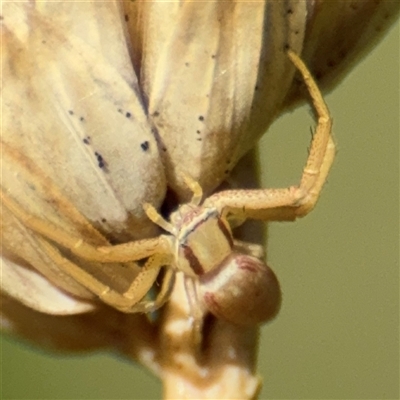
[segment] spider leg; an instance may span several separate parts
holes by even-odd
[[[107,304],[121,311],[129,313],[140,312],[148,312],[153,311],[164,303],[168,297],[171,289],[173,274],[173,270],[169,269],[164,280],[162,288],[155,301],[141,301],[146,295],[155,281],[161,268],[171,264],[171,258],[164,255],[156,254],[150,257],[139,273],[124,293],[119,293],[103,283],[71,261],[63,256],[59,250],[45,239],[38,237],[38,241],[45,252],[62,271],[87,288]]]
[[[202,188],[198,182],[194,180],[191,176],[187,175],[184,175],[183,179],[189,188],[193,193],[192,199],[191,199],[190,203],[197,206],[200,205],[203,196],[203,192]]]
[[[319,197],[322,187],[325,182],[335,155],[335,146],[331,134],[332,121],[327,107],[316,83],[305,65],[295,53],[289,51],[288,56],[302,75],[310,95],[318,120],[317,126],[311,144],[309,154],[299,185],[286,188],[250,190],[228,190],[217,193],[207,199],[204,204],[207,207],[216,207],[219,211],[233,215],[236,220],[249,218],[267,220],[292,220],[305,215],[313,209]]]
[[[296,210],[296,216],[304,216],[313,209],[319,197],[322,187],[326,180],[335,155],[335,145],[332,136],[332,120],[328,108],[318,87],[307,67],[297,55],[293,52],[289,50],[288,56],[301,73],[310,95],[314,108],[316,114],[318,118],[317,125],[311,145],[310,152],[302,176],[299,188],[298,194],[301,199],[299,199],[300,204]]]
[[[160,213],[157,211],[155,207],[148,203],[144,203],[143,208],[149,219],[154,223],[173,235],[177,235],[177,229],[172,224],[162,217]]]
[[[84,241],[81,237],[72,234],[62,229],[51,223],[33,215],[26,211],[14,200],[1,189],[0,194],[1,203],[11,211],[26,227],[63,247],[68,249],[73,253],[78,256],[88,260],[102,262],[126,262],[143,259],[158,253],[166,254],[170,253],[171,244],[170,239],[167,235],[161,235],[157,237],[139,240],[111,246],[102,246],[96,247]]]
[[[160,292],[156,296],[155,300],[151,301],[142,301],[135,306],[136,311],[146,313],[155,311],[159,308],[169,299],[174,285],[175,279],[175,271],[171,268],[167,268],[162,284]]]
[[[165,219],[163,217],[157,210],[155,207],[148,203],[144,203],[143,208],[147,215],[150,220],[163,229],[168,232],[177,237],[178,232],[176,227]],[[202,189],[199,183],[193,179],[188,175],[184,175],[183,178],[185,182],[193,193],[193,195],[190,203],[196,206],[200,204],[202,199],[203,193]]]
[[[194,345],[198,345],[201,343],[202,335],[201,331],[203,326],[205,310],[200,306],[201,302],[198,297],[198,281],[195,281],[192,277],[184,276],[184,286],[188,302],[189,310],[189,314],[191,319],[192,329],[192,337]]]

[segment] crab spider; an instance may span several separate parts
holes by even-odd
[[[233,240],[232,228],[248,219],[275,220],[293,220],[310,212],[317,201],[335,155],[335,147],[331,134],[331,117],[321,94],[307,68],[297,55],[290,50],[287,55],[302,75],[311,97],[318,121],[312,140],[309,155],[299,185],[280,189],[228,190],[217,193],[202,201],[202,191],[199,185],[187,177],[186,182],[193,192],[191,203],[181,205],[171,216],[168,223],[150,204],[143,204],[149,218],[168,233],[152,238],[111,246],[96,247],[27,212],[5,192],[1,192],[2,202],[25,226],[38,234],[38,241],[47,254],[61,270],[94,293],[106,303],[124,312],[149,312],[158,308],[168,299],[174,280],[175,272],[180,271],[193,283],[194,290],[202,308],[207,309],[217,316],[235,323],[251,325],[270,319],[277,313],[280,303],[279,284],[273,272],[260,259],[255,246]],[[66,248],[79,257],[100,263],[115,262],[125,262],[147,259],[140,272],[125,292],[121,294],[98,280],[74,263],[63,256],[59,248]],[[144,300],[163,266],[166,270],[161,289],[153,301]]]

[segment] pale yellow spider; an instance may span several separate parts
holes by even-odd
[[[106,303],[124,312],[149,312],[158,308],[168,299],[176,271],[182,271],[191,283],[197,300],[212,313],[235,323],[256,324],[271,318],[279,310],[280,298],[279,284],[274,274],[260,259],[256,246],[235,241],[232,234],[232,227],[239,225],[249,218],[273,221],[291,220],[306,215],[314,207],[333,161],[335,153],[335,147],[331,134],[332,121],[327,107],[317,86],[303,62],[290,50],[287,55],[301,73],[310,94],[318,120],[311,144],[309,155],[299,186],[279,189],[228,190],[217,193],[202,201],[202,191],[199,185],[187,177],[186,182],[193,192],[191,203],[181,205],[170,217],[170,222],[166,221],[150,204],[144,204],[144,209],[151,220],[169,233],[156,237],[110,246],[95,247],[55,226],[28,213],[2,190],[1,195],[3,204],[27,227],[38,234],[40,243],[57,266],[63,271],[95,294]],[[123,294],[104,284],[62,255],[58,247],[67,249],[81,258],[102,263],[115,262],[124,262],[147,259],[139,274]],[[144,298],[154,283],[162,267],[166,267],[162,288],[155,299],[150,301]]]

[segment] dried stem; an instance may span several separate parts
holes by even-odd
[[[193,320],[190,316],[190,311],[183,282],[183,277],[181,273],[177,280],[171,300],[166,308],[161,331],[159,351],[165,399],[230,399],[234,398],[249,399],[255,398],[260,388],[260,380],[255,374],[255,357],[257,346],[258,328],[243,328],[211,317],[205,320],[205,324],[202,330],[202,341],[198,345],[193,328]]]

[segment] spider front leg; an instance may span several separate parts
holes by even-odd
[[[170,256],[159,254],[154,255],[149,258],[139,273],[124,293],[120,293],[114,290],[100,281],[70,260],[64,257],[58,249],[43,238],[37,237],[38,242],[45,252],[60,269],[61,271],[70,276],[77,282],[84,286],[97,296],[107,304],[121,311],[129,313],[142,312],[152,312],[162,306],[169,297],[173,286],[175,273],[170,266],[172,260]],[[161,289],[154,301],[142,301],[156,280],[160,270],[164,266],[168,267],[163,282]]]
[[[287,188],[258,190],[229,190],[217,193],[206,200],[205,206],[215,207],[228,216],[232,216],[234,220],[243,220],[247,218],[269,220],[293,220],[309,213],[315,205],[319,197],[322,187],[325,182],[335,155],[335,146],[331,134],[332,120],[321,93],[306,66],[295,53],[289,50],[288,55],[290,59],[302,75],[312,100],[315,112],[318,118],[317,125],[311,144],[309,154],[299,186],[295,186]]]
[[[0,190],[1,204],[7,208],[18,219],[22,222],[24,226],[36,233],[36,240],[45,252],[60,269],[111,306],[125,312],[150,312],[160,307],[168,298],[172,288],[174,279],[174,272],[170,267],[172,263],[170,239],[165,235],[112,246],[94,246],[80,238],[47,221],[32,215],[24,209],[4,191]],[[49,242],[49,240],[64,248],[69,250],[74,254],[84,259],[100,263],[126,262],[149,258],[129,287],[124,293],[120,293],[105,284],[70,260],[64,257],[58,248]],[[161,289],[154,301],[143,301],[143,299],[154,283],[160,270],[164,265],[169,267],[165,275]]]
[[[103,263],[122,262],[128,262],[143,259],[151,256],[156,253],[163,254],[167,254],[171,253],[171,242],[168,236],[162,235],[153,238],[143,239],[121,244],[106,246],[95,246],[83,240],[83,238],[70,233],[55,225],[45,220],[30,214],[25,210],[11,197],[4,191],[0,189],[0,197],[1,205],[7,207],[8,210],[29,229],[42,236],[69,250],[76,255],[90,261],[95,261]]]

